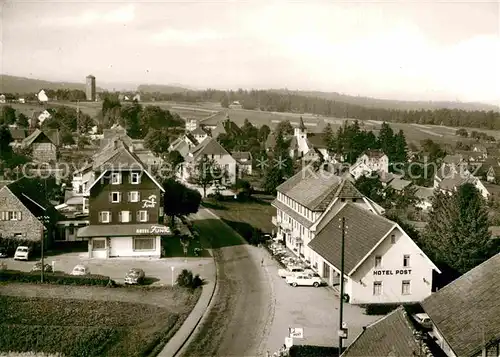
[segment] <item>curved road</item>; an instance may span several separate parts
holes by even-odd
[[[201,209],[194,219],[194,224],[203,239],[208,239],[217,264],[218,286],[208,314],[199,327],[197,331],[188,342],[189,344],[183,352],[182,357],[194,356],[265,356],[265,348],[274,312],[274,301],[272,285],[265,269],[261,267],[261,260],[264,256],[262,249],[248,245],[229,227],[205,209]]]

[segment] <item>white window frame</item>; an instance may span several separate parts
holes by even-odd
[[[409,280],[403,280],[402,283],[401,287],[401,291],[402,295],[411,295],[411,281]],[[407,291],[405,291],[405,288],[407,288]]]
[[[382,295],[383,287],[383,282],[381,281],[374,281],[373,284],[373,295],[376,296],[380,296]],[[377,289],[375,288],[378,287]]]
[[[403,254],[403,267],[407,268],[411,266],[410,261],[411,263],[410,256],[409,254],[405,254],[404,256]]]
[[[106,249],[106,238],[93,238],[92,241],[92,251],[105,251]],[[103,241],[104,243],[104,248],[100,248],[96,249],[95,246],[95,242],[97,241]]]
[[[140,200],[140,192],[138,191],[132,191],[128,192],[128,201],[134,203],[139,202]],[[134,193],[136,196],[136,200],[134,200],[133,201],[132,196]]]
[[[149,218],[149,212],[145,210],[141,210],[137,211],[137,218],[138,222],[148,222]],[[145,214],[145,219],[142,219],[142,214]]]
[[[382,266],[382,256],[378,255],[376,255],[374,261],[375,259],[374,266],[376,268],[381,268]]]
[[[114,173],[111,173],[111,178],[110,183],[114,185],[122,184],[121,183],[121,178],[122,180],[121,173],[112,172]]]
[[[131,221],[131,212],[129,211],[121,211],[118,213],[119,221],[119,222],[124,223],[130,223]],[[128,218],[127,220],[123,220],[125,212]]]
[[[390,238],[391,240],[391,244],[395,244],[396,242],[396,236],[395,234],[391,234]]]
[[[99,219],[100,223],[110,223],[111,221],[111,212],[107,211],[100,211],[99,214]],[[104,220],[105,214],[107,218],[107,220]]]
[[[156,248],[156,238],[154,237],[133,237],[133,251],[154,251]],[[152,248],[140,249],[142,248],[136,248],[136,240],[148,240],[152,242]]]
[[[136,172],[131,172],[130,177],[130,183],[133,184],[140,184],[141,180],[141,174]]]
[[[121,201],[121,192],[119,192],[113,191],[115,192],[111,192],[110,199],[111,203],[120,203]],[[117,199],[115,200],[114,201],[114,197],[116,194]]]

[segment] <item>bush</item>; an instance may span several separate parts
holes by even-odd
[[[365,306],[365,314],[368,315],[385,315],[396,309],[396,308],[401,305],[397,304],[370,304]]]
[[[37,256],[40,254],[41,249],[40,242],[35,242],[30,240],[14,238],[15,237],[4,237],[0,239],[0,247],[4,248],[9,256],[13,256],[18,246],[29,246],[32,250],[30,254]]]
[[[202,285],[202,279],[197,275],[193,276],[193,274],[190,270],[184,269],[183,269],[179,275],[176,280],[177,285],[181,287],[187,288],[194,289]]]
[[[44,273],[44,283],[64,285],[82,285],[91,286],[89,285],[107,286],[110,281],[114,284],[114,283],[109,277],[98,275],[75,276],[57,272],[55,273]],[[0,282],[6,282],[11,281],[26,283],[40,283],[41,272],[25,272],[13,270],[0,270]]]
[[[304,345],[292,345],[289,351],[289,356],[292,357],[330,357],[328,356],[334,357],[338,356],[338,347],[326,347],[322,346]]]

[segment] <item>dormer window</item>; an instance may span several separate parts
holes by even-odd
[[[121,184],[121,174],[119,173],[112,173],[111,176],[111,184]]]
[[[141,176],[140,178],[140,173],[134,172],[132,172],[130,178],[130,183],[133,184],[139,184],[140,182]]]

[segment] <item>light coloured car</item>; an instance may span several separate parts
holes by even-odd
[[[14,256],[14,260],[24,260],[28,261],[29,260],[30,248],[26,246],[18,246],[15,252]]]
[[[304,269],[303,267],[297,266],[289,266],[285,269],[279,269],[278,271],[278,275],[283,278],[290,277],[288,276],[293,276],[299,273],[313,274],[314,273],[312,270],[308,269]]]
[[[287,284],[294,286],[292,287],[303,286],[311,286],[318,287],[322,284],[322,280],[318,277],[311,274],[297,274],[293,276],[288,276],[286,279]]]
[[[414,314],[413,317],[416,321],[418,323],[423,327],[428,329],[432,329],[432,322],[428,315],[425,313],[416,313],[418,314]]]
[[[144,282],[145,276],[145,272],[141,269],[137,268],[133,268],[128,271],[128,272],[125,277],[125,284],[131,284],[129,285],[136,284],[141,284]]]
[[[83,265],[76,265],[73,269],[71,273],[71,275],[78,276],[89,275],[90,273],[89,268]]]

